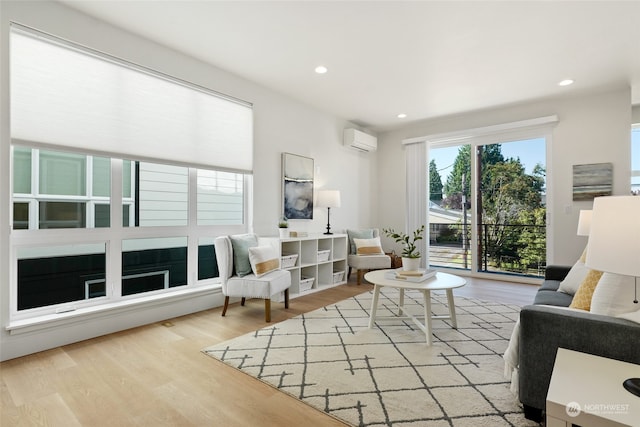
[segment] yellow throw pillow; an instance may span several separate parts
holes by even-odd
[[[590,270],[583,281],[575,294],[569,307],[589,311],[591,306],[591,302],[594,291],[603,273],[597,270]]]

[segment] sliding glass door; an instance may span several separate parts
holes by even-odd
[[[487,144],[475,143],[430,147],[429,154],[430,199],[429,204],[430,242],[430,262],[432,266],[462,269],[477,272],[538,276],[543,274],[546,259],[545,154],[545,138],[530,139]]]

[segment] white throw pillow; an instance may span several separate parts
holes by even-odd
[[[384,252],[381,246],[380,238],[378,237],[368,239],[361,239],[355,238],[353,239],[356,246],[356,255],[384,255]]]
[[[639,309],[638,304],[633,303],[634,297],[635,281],[633,277],[604,272],[595,289],[592,297],[590,310],[592,313],[613,316],[617,316],[624,313],[635,311]]]
[[[579,287],[586,277],[590,269],[585,265],[583,261],[578,260],[571,269],[563,281],[562,280],[559,286],[558,291],[571,295],[575,295]]]
[[[275,249],[270,246],[257,246],[248,248],[251,269],[257,277],[260,277],[279,268],[279,260]]]

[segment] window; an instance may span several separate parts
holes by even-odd
[[[13,210],[13,229],[24,233],[17,233],[16,243],[31,242],[27,247],[17,247],[17,311],[39,314],[46,308],[61,310],[99,304],[109,300],[134,297],[154,292],[169,292],[189,285],[188,275],[189,209],[197,210],[198,225],[192,229],[197,242],[197,269],[194,283],[218,277],[213,238],[198,236],[244,231],[245,190],[249,175],[155,163],[114,159],[74,153],[15,146],[13,151],[14,179]],[[123,230],[130,229],[129,224],[145,228],[164,227],[155,237],[133,238],[125,231],[120,241],[109,234],[111,227],[111,177],[119,171],[123,182],[121,205]],[[57,245],[62,235],[40,236],[39,230],[70,229],[95,229],[97,235],[76,236],[80,245]],[[106,243],[119,245],[121,254],[121,268],[120,272],[109,271],[106,259]],[[190,175],[195,176],[196,200],[189,202]],[[109,292],[110,277],[117,278],[115,288]],[[166,233],[187,233],[179,237],[162,236]],[[87,242],[103,238],[104,242],[97,245]]]
[[[187,285],[187,237],[174,238],[131,239],[122,241],[122,295],[125,296]]]
[[[55,305],[59,306],[105,296],[106,252],[104,243],[94,244],[43,246],[35,248],[19,248],[17,258],[17,309],[21,311]]]
[[[188,210],[188,168],[184,167],[144,162],[135,162],[136,174],[137,178],[134,179],[132,190],[138,196],[134,198],[135,211],[133,225],[140,226],[186,226]]]
[[[94,306],[117,306],[120,302],[178,293],[198,286],[215,284],[218,275],[213,240],[217,235],[246,232],[253,165],[252,107],[247,103],[12,23],[10,37],[12,172],[12,261],[15,273],[10,284],[11,307],[10,320],[21,320]]]
[[[535,276],[543,275],[546,256],[545,160],[545,138],[513,141],[505,140],[500,143],[435,147],[430,150],[430,198],[429,211],[430,233],[430,265],[471,270],[474,264],[477,271]],[[471,171],[473,164],[482,178],[479,183]],[[477,225],[473,226],[471,214],[475,214]],[[471,244],[472,236],[479,242],[476,246]]]
[[[14,229],[39,229],[109,227],[110,223],[109,212],[110,186],[110,159],[59,151],[45,150],[19,146],[14,146],[13,151],[13,193]]]
[[[208,225],[241,224],[244,216],[243,207],[244,180],[241,174],[217,171],[199,170],[197,175],[198,201],[197,221],[199,225]]]

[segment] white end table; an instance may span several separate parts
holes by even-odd
[[[546,427],[563,427],[575,424],[585,427],[603,427],[640,426],[640,398],[627,391],[622,384],[624,380],[630,377],[640,377],[640,365],[615,360],[570,350],[559,348],[556,357],[546,401]]]
[[[368,327],[371,329],[377,319],[410,319],[426,334],[426,344],[432,345],[432,319],[443,320],[450,319],[454,329],[457,329],[453,289],[461,287],[465,285],[466,281],[461,277],[446,273],[439,272],[433,277],[421,282],[414,282],[390,279],[385,278],[385,273],[393,270],[378,270],[369,272],[365,275],[365,279],[374,285],[374,291]],[[377,311],[380,289],[383,287],[391,287],[399,289],[400,293],[398,305],[398,317],[377,317]],[[423,294],[424,302],[424,323],[421,323],[418,318],[404,310],[404,289],[417,290]],[[431,309],[431,290],[446,290],[449,315],[433,316]],[[404,311],[405,316],[401,317]]]

